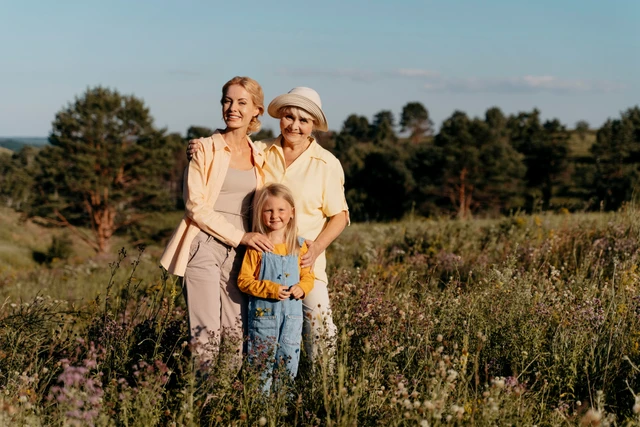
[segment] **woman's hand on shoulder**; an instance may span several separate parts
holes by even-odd
[[[203,149],[202,143],[197,139],[193,139],[189,141],[186,152],[188,160],[190,161],[195,153],[200,149]]]
[[[320,247],[314,241],[310,240],[305,241],[308,249],[306,253],[301,257],[301,267],[304,268],[311,267],[312,271],[315,261],[322,251]]]
[[[256,250],[260,252],[267,251],[265,252],[270,252],[274,250],[274,246],[272,242],[264,235],[260,233],[254,232],[249,232],[244,234],[243,238],[241,239],[240,244],[245,245]]]

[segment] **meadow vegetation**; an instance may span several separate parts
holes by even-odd
[[[224,347],[220,351],[221,364],[202,374],[192,361],[180,283],[157,267],[162,247],[147,235],[161,240],[176,218],[152,217],[131,235],[117,236],[114,245],[121,251],[96,258],[82,242],[58,229],[42,228],[3,208],[0,219],[0,425],[93,425],[97,426],[208,425],[390,426],[487,425],[587,426],[640,424],[640,288],[640,222],[636,208],[628,206],[614,213],[515,215],[498,219],[456,220],[411,218],[389,224],[352,224],[332,246],[329,257],[334,318],[340,330],[333,361],[303,362],[297,379],[266,396],[260,394],[260,376],[255,367],[245,365],[238,376],[224,369],[229,355]]]

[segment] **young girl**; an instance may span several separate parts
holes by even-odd
[[[266,379],[264,390],[268,393],[272,385],[273,368],[279,363],[284,363],[292,378],[296,376],[298,368],[303,320],[302,300],[313,287],[315,278],[309,267],[300,268],[300,258],[308,250],[303,238],[298,238],[293,197],[289,189],[281,184],[272,184],[263,188],[256,196],[253,217],[253,231],[265,234],[275,247],[274,252],[260,252],[252,248],[247,248],[238,279],[238,286],[241,291],[250,295],[248,309],[248,327],[249,335],[248,352],[251,359],[261,356],[269,359],[264,373]]]

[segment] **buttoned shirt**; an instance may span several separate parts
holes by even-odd
[[[314,139],[306,150],[287,167],[282,146],[282,135],[277,138],[256,142],[256,146],[263,149],[265,157],[264,170],[266,183],[280,183],[285,185],[292,191],[296,208],[295,213],[298,229],[298,235],[310,240],[315,240],[326,226],[328,218],[348,210],[344,188],[344,171],[338,159],[327,150],[320,146]],[[316,279],[328,283],[326,271],[326,256],[324,250],[317,258],[313,269]]]
[[[186,270],[189,252],[192,241],[201,230],[230,246],[237,247],[244,235],[244,231],[237,228],[226,220],[222,214],[214,210],[214,206],[223,185],[231,160],[231,150],[220,133],[218,130],[210,137],[199,139],[201,148],[193,156],[185,173],[185,183],[183,191],[185,203],[185,215],[171,237],[161,258],[161,265],[171,273],[182,277]],[[251,147],[256,176],[256,188],[261,188],[264,182],[264,174],[263,170],[264,156],[262,149],[257,148],[247,136],[247,140]]]

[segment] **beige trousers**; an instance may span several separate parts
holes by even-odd
[[[237,276],[245,253],[221,242],[201,231],[191,245],[188,263],[184,278],[184,292],[188,310],[190,334],[196,345],[196,352],[204,363],[212,362],[220,352],[221,340],[223,352],[232,351],[232,364],[240,366],[242,359],[243,337],[243,327],[246,323],[246,297],[237,286]]]

